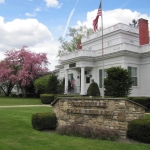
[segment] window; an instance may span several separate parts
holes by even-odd
[[[99,72],[99,87],[102,88],[102,69],[100,69]],[[105,70],[104,72],[104,78],[108,77],[107,76],[107,74]]]
[[[87,77],[86,75],[86,83],[90,83],[90,77]]]
[[[109,48],[112,44],[111,43],[113,42],[109,41],[108,42],[108,46]]]
[[[73,79],[73,74],[68,74],[68,79],[71,83],[72,77]]]
[[[74,64],[69,64],[69,68],[76,67],[76,63],[72,63]]]
[[[86,83],[90,83],[90,80],[91,70],[87,70],[85,71],[86,79]]]
[[[129,65],[128,69],[129,73],[132,78],[133,84],[132,82],[132,86],[137,86],[138,85],[137,80],[137,68],[135,67],[130,67]]]

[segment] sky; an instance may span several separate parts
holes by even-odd
[[[100,0],[0,0],[0,61],[5,58],[5,53],[7,50],[11,50],[15,48],[20,48],[23,46],[27,46],[30,51],[38,53],[47,53],[47,58],[50,63],[48,67],[50,71],[54,71],[55,66],[59,64],[59,59],[57,56],[60,44],[58,40],[61,37],[67,38],[68,28],[73,27],[77,27],[85,25],[89,28],[93,28],[92,23],[95,18],[97,13],[97,9],[99,6]],[[150,0],[142,0],[144,1],[136,0],[102,0],[103,20],[103,26],[104,28],[108,27],[117,23],[123,23],[128,25],[134,19],[138,20],[139,18],[143,18],[149,20],[149,30],[150,28]],[[99,28],[101,23],[99,18]]]

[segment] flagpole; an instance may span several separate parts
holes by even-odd
[[[95,33],[98,29],[98,19],[100,15],[101,17],[101,26],[102,30],[101,31],[102,35],[101,39],[102,39],[101,41],[102,45],[101,43],[102,47],[101,46],[102,54],[102,88],[101,86],[102,90],[102,95],[101,93],[103,99],[104,97],[104,58],[103,54],[104,56],[103,47],[103,22],[102,7],[102,0],[100,0],[100,4],[98,10],[96,18],[93,20],[93,25]]]
[[[102,9],[103,11],[102,6],[102,0],[101,1],[101,20],[102,34],[102,42],[101,40],[102,44],[102,98],[104,98],[104,57],[103,54],[104,56],[103,47],[103,18]]]

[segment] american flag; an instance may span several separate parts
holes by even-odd
[[[98,22],[99,16],[103,15],[102,14],[101,1],[100,3],[97,14],[96,18],[93,20],[93,25],[95,33],[98,29]]]
[[[75,80],[76,79],[72,78],[71,83],[71,87],[73,87]]]

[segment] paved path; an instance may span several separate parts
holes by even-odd
[[[13,105],[9,106],[0,106],[0,108],[10,108],[23,107],[44,107],[42,106],[47,107],[52,107],[49,105]]]

